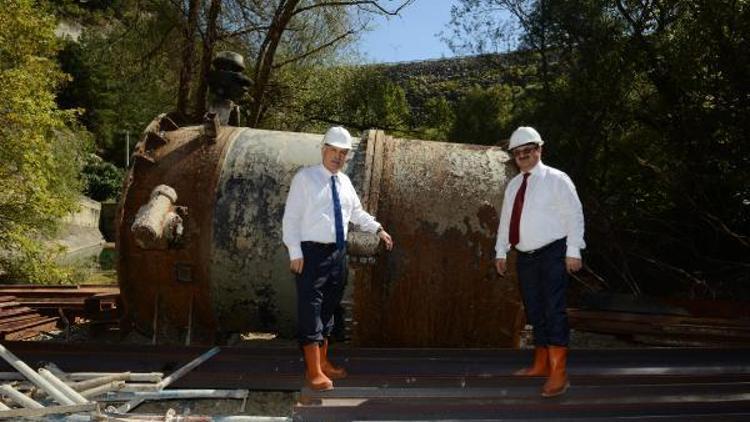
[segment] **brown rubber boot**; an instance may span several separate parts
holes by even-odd
[[[320,365],[320,349],[317,343],[312,343],[303,346],[304,358],[306,366],[306,374],[305,372],[306,383],[309,388],[315,391],[328,391],[333,389],[333,383],[322,371]]]
[[[545,346],[535,346],[534,360],[531,367],[523,368],[514,372],[513,375],[518,376],[549,376],[550,371],[549,367],[548,348]]]
[[[329,342],[326,337],[323,344],[320,349],[320,365],[323,372],[326,376],[333,380],[345,378],[348,374],[344,368],[334,366],[327,358]]]
[[[559,346],[549,346],[549,355],[550,375],[543,387],[541,396],[546,397],[553,397],[561,395],[566,392],[570,385],[567,375],[566,366],[568,348]]]

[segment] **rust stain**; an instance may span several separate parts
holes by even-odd
[[[155,312],[157,315],[157,332],[163,340],[179,341],[186,335],[188,324],[192,324],[192,339],[197,342],[214,340],[216,324],[211,304],[208,261],[210,250],[210,223],[217,176],[216,167],[227,139],[232,133],[232,128],[223,128],[216,144],[205,142],[198,127],[167,131],[161,131],[158,117],[147,129],[135,153],[147,155],[153,160],[137,159],[129,173],[119,212],[118,225],[118,278],[122,293],[127,318],[140,331],[151,334]],[[177,205],[187,207],[189,215],[185,225],[185,241],[183,247],[164,250],[143,250],[136,245],[130,230],[134,217],[140,206],[147,202],[152,189],[159,184],[168,184],[176,190],[178,196]],[[192,322],[189,322],[190,304],[192,300]],[[166,142],[154,142],[155,134]]]
[[[395,237],[397,246],[392,253],[380,259],[370,275],[361,276],[356,281],[354,296],[355,341],[366,346],[421,347],[511,346],[517,345],[521,304],[516,282],[513,276],[497,277],[494,268],[494,244],[503,190],[507,182],[506,155],[497,149],[421,141],[388,139],[385,144],[377,217]]]
[[[141,331],[149,332],[157,308],[160,334],[183,338],[187,328],[190,304],[193,300],[192,330],[195,341],[213,341],[219,331],[259,328],[288,330],[294,319],[294,289],[288,270],[288,258],[280,238],[280,219],[290,180],[299,166],[319,161],[319,136],[221,127],[215,143],[204,140],[199,127],[176,128],[157,119],[149,126],[136,152],[139,156],[127,178],[118,219],[119,279],[127,316]],[[500,278],[494,272],[494,244],[503,189],[513,173],[506,154],[498,148],[390,138],[380,131],[366,135],[351,173],[366,206],[396,239],[396,249],[380,257],[376,263],[353,270],[355,342],[362,345],[393,346],[514,346],[523,321],[515,274]],[[177,205],[188,208],[184,247],[164,250],[144,250],[136,246],[129,230],[137,209],[148,200],[152,188],[163,183],[177,190]]]

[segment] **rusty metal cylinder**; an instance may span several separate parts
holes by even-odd
[[[136,150],[118,215],[118,275],[128,320],[141,330],[174,337],[191,336],[194,340],[213,341],[220,334],[254,331],[275,332],[288,337],[294,336],[296,315],[295,281],[289,270],[289,257],[281,239],[281,220],[291,179],[300,167],[320,163],[322,135],[271,131],[221,126],[209,134],[200,126],[179,128],[163,115],[150,124]],[[515,277],[498,278],[493,269],[495,234],[505,184],[517,171],[501,148],[392,138],[381,131],[368,131],[356,142],[346,169],[365,206],[393,236],[397,246],[388,253],[350,259],[350,287],[352,291],[353,340],[356,344],[371,346],[511,346],[516,343],[522,317]],[[183,209],[181,241],[163,249],[138,244],[131,229],[138,210],[149,201],[152,190],[159,185],[170,186],[177,194],[176,208]],[[366,256],[377,252],[369,235],[353,232],[349,240],[352,253]]]

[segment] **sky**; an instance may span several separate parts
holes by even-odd
[[[377,17],[371,24],[373,30],[363,35],[359,45],[359,50],[367,61],[372,63],[410,61],[446,57],[450,57],[454,55],[447,46],[440,38],[438,34],[445,29],[450,20],[450,13],[451,5],[456,4],[457,0],[418,0],[403,10],[399,16],[385,17]]]

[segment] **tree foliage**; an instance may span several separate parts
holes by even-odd
[[[403,130],[408,123],[410,113],[404,90],[388,79],[381,73],[374,69],[364,68],[352,73],[350,79],[346,81],[342,97],[340,114],[343,120],[350,123],[347,125],[360,129],[379,128],[394,131]]]
[[[82,175],[85,183],[85,187],[84,191],[86,196],[96,201],[104,202],[110,200],[117,200],[122,186],[124,175],[124,171],[111,163],[103,160],[97,156],[91,153],[82,171]]]
[[[216,48],[234,47],[246,57],[249,63],[248,73],[252,83],[245,109],[246,124],[252,127],[261,126],[267,113],[274,102],[272,96],[280,69],[293,64],[314,63],[326,54],[350,41],[355,34],[363,30],[369,17],[375,14],[395,14],[415,0],[385,1],[372,0],[368,1],[357,0],[332,2],[324,0],[209,0],[192,0],[185,2],[167,3],[178,9],[174,13],[181,18],[178,27],[182,35],[181,46],[181,61],[177,105],[178,114],[188,119],[194,119],[205,110],[206,80]]]
[[[88,138],[70,130],[75,129],[73,112],[59,110],[55,102],[55,91],[66,78],[54,61],[58,43],[54,34],[55,22],[52,16],[45,11],[44,4],[30,0],[9,0],[0,3],[0,251],[0,270],[12,276],[22,275],[39,282],[65,278],[66,273],[50,263],[50,255],[41,242],[42,238],[52,232],[60,218],[76,210],[80,187],[79,172]]]
[[[497,145],[501,139],[502,134],[507,132],[509,128],[508,124],[511,113],[512,100],[510,87],[501,85],[487,89],[476,87],[469,91],[457,104],[455,108],[455,116],[449,139],[454,141],[487,145]]]
[[[177,94],[178,75],[172,51],[178,48],[175,26],[179,19],[170,8],[159,2],[143,2],[136,5],[132,3],[103,11],[96,10],[97,15],[108,12],[97,19],[81,18],[84,22],[91,22],[77,41],[67,40],[58,55],[62,69],[71,76],[71,81],[63,89],[58,99],[61,108],[79,108],[83,110],[80,121],[95,137],[99,154],[109,161],[124,168],[126,133],[130,133],[132,141],[147,123],[157,115],[174,108]],[[85,10],[78,13],[88,16]]]
[[[315,76],[320,72],[328,74],[324,67],[341,63],[338,57],[373,16],[397,13],[414,0],[388,1],[258,0],[195,0],[180,2],[165,0],[152,0],[143,2],[113,2],[108,4],[64,2],[57,7],[64,16],[85,22],[88,26],[78,43],[68,43],[61,56],[62,68],[74,78],[60,97],[61,106],[84,108],[82,122],[94,133],[101,153],[109,161],[120,163],[123,157],[125,132],[137,133],[157,114],[174,109],[177,121],[198,121],[205,108],[207,93],[206,77],[215,53],[222,50],[233,50],[244,56],[247,68],[245,74],[253,80],[250,92],[240,101],[243,125],[278,129],[314,127],[315,123],[303,122],[305,113],[291,114],[307,103],[312,87],[328,83]]]
[[[519,33],[518,46],[536,57],[538,85],[516,100],[527,103],[512,114],[511,120],[537,126],[546,140],[544,157],[571,173],[582,195],[588,219],[589,262],[618,288],[656,294],[676,293],[711,296],[741,294],[748,298],[750,236],[750,150],[750,58],[746,53],[750,36],[750,4],[744,1],[660,0],[646,2],[622,0],[557,1],[542,0],[464,0],[454,11],[457,45],[472,49],[469,39],[485,36],[460,22],[466,13],[484,17],[487,27],[500,28],[501,16],[512,16]]]
[[[455,124],[456,116],[452,106],[448,100],[442,96],[434,96],[425,101],[424,112],[424,127],[422,131],[423,139],[438,140],[457,139],[452,137],[450,131]]]
[[[280,99],[279,104],[268,115],[265,123],[266,127],[283,130],[321,132],[332,124],[341,125],[357,130],[365,130],[373,128],[384,129],[392,133],[408,132],[411,118],[409,104],[406,99],[404,89],[389,79],[378,67],[359,66],[343,63],[338,65],[302,67],[284,73],[277,86],[288,87],[274,92],[274,96]]]

